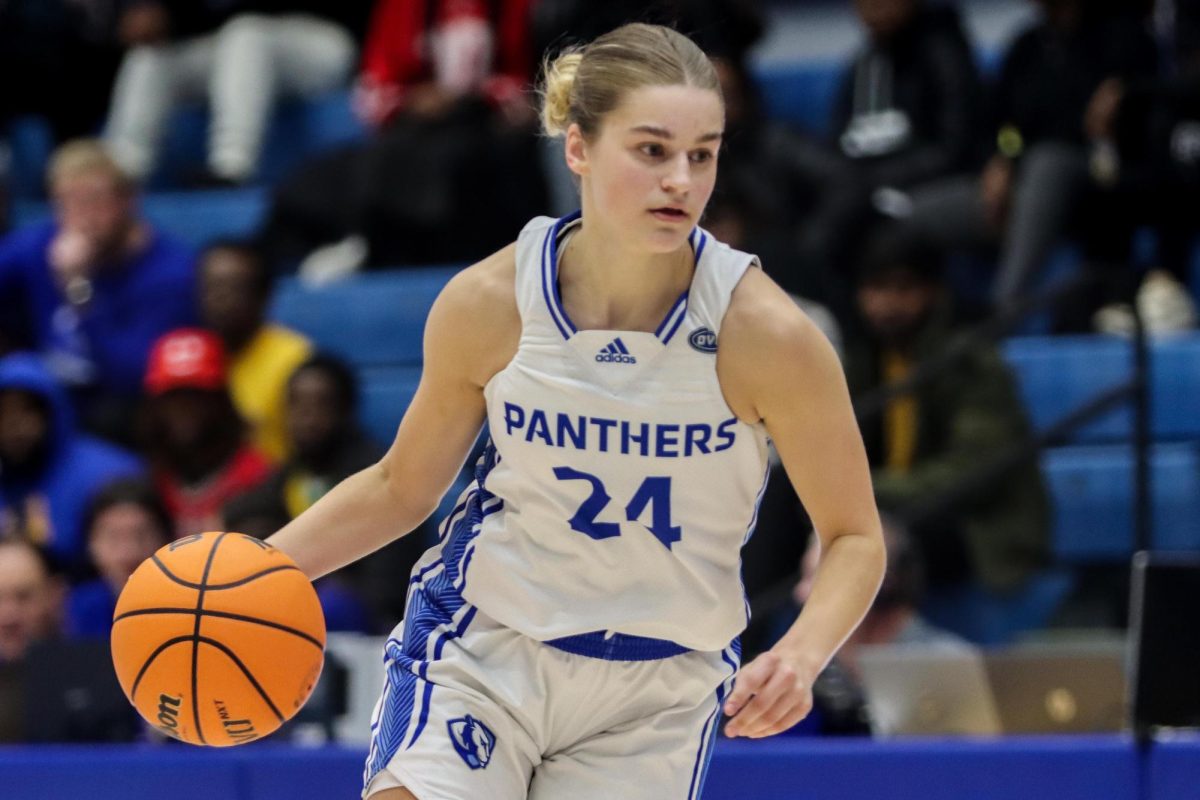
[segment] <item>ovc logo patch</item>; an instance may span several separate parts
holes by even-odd
[[[447,725],[451,740],[457,752],[472,770],[485,768],[490,761],[496,739],[495,735],[483,723],[469,715],[449,720]]]
[[[699,352],[708,353],[717,353],[717,335],[710,329],[706,327],[702,327],[695,330],[689,335],[688,340],[691,347]]]

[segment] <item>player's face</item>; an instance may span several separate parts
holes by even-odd
[[[724,125],[724,107],[716,91],[687,86],[647,86],[628,93],[621,104],[605,117],[598,133],[591,142],[585,141],[575,125],[567,135],[568,165],[582,177],[583,188],[595,211],[630,240],[643,242],[651,252],[672,252],[682,246],[704,210],[716,182],[718,150]]]
[[[97,516],[89,533],[89,552],[100,574],[115,590],[119,591],[137,567],[167,541],[168,533],[159,527],[154,516],[137,503],[118,503],[105,510]]]

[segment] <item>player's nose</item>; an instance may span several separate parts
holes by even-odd
[[[691,170],[692,165],[686,152],[681,152],[669,162],[663,177],[662,185],[664,190],[674,193],[684,193],[690,188],[692,180]]]

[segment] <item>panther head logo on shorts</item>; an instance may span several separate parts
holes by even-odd
[[[492,731],[481,722],[469,715],[449,720],[447,724],[451,739],[457,752],[471,769],[485,768],[490,761],[496,738]]]

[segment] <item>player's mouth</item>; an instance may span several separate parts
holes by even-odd
[[[670,222],[681,222],[688,221],[689,215],[682,209],[668,206],[650,209],[650,213],[661,221]]]

